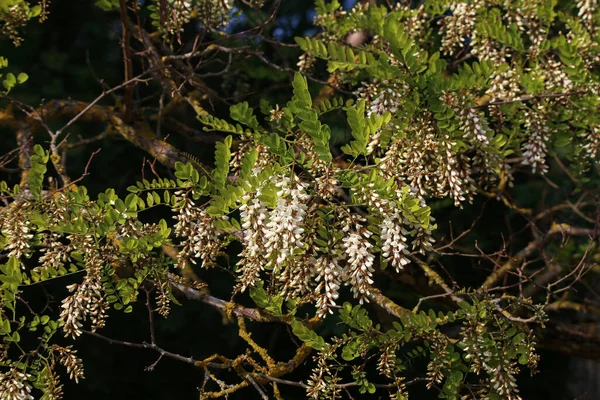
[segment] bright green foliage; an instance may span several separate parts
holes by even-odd
[[[252,110],[249,106],[247,102],[243,102],[237,104],[230,107],[231,118],[255,130],[259,128],[259,124],[257,119]]]
[[[306,79],[301,74],[296,73],[294,77],[293,87],[294,91],[294,95],[288,106],[291,112],[301,120],[299,127],[307,133],[312,139],[314,143],[313,151],[318,155],[321,160],[326,161],[331,161],[331,154],[329,148],[329,143],[331,136],[330,130],[327,125],[323,125],[319,122],[317,110],[312,107],[312,102]]]
[[[16,77],[13,73],[1,74],[0,72],[0,80],[2,81],[2,85],[4,89],[3,91],[0,91],[0,94],[8,94],[11,90],[14,87],[18,84],[24,84],[28,79],[28,74],[21,72]],[[0,69],[8,67],[8,60],[0,56]]]
[[[44,176],[47,171],[46,164],[48,162],[49,156],[48,152],[43,149],[40,145],[34,145],[34,153],[31,157],[31,168],[29,174],[29,187],[31,194],[35,200],[39,200],[41,197],[42,187]]]
[[[301,340],[309,346],[317,350],[322,350],[326,345],[324,339],[318,335],[312,330],[308,328],[298,320],[294,320],[291,325],[294,334]]]
[[[391,113],[386,113],[381,116],[373,114],[369,117],[365,117],[365,101],[359,101],[355,107],[348,107],[346,110],[348,118],[348,123],[352,131],[352,136],[356,139],[348,145],[342,147],[341,150],[345,153],[355,157],[362,155],[368,155],[367,146],[372,136],[383,126],[388,124],[391,118]]]

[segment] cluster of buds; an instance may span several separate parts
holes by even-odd
[[[183,31],[183,26],[190,21],[193,9],[193,5],[191,0],[170,0],[168,3],[168,9],[162,9],[158,11],[162,14],[162,20],[163,26],[160,27],[166,32],[172,35],[177,34]]]
[[[64,347],[57,345],[52,345],[51,350],[58,353],[59,361],[67,370],[67,374],[68,373],[71,380],[74,380],[77,384],[79,380],[84,378],[84,372],[82,360],[76,355],[77,350],[73,350],[72,346],[68,346]]]
[[[545,89],[553,93],[569,92],[574,89],[574,84],[562,68],[563,67],[561,62],[556,60],[550,59],[543,66],[543,78],[544,76]]]
[[[442,40],[442,45],[441,47],[443,54],[453,55],[464,46],[466,38],[471,36],[475,26],[476,7],[472,4],[460,2],[449,5],[452,14],[439,21],[441,26]]]
[[[12,41],[15,46],[19,46],[23,40],[19,35],[17,30],[28,22],[30,17],[30,10],[28,2],[22,1],[15,1],[13,2],[4,2],[2,8],[4,9],[0,11],[0,20],[2,24],[0,27],[0,34],[6,35]]]
[[[381,115],[386,112],[395,113],[401,106],[408,87],[405,83],[393,82],[387,80],[381,81],[383,82],[375,81],[373,83],[363,82],[362,85],[355,93],[359,98],[365,99],[369,108],[367,112],[368,115],[374,114]]]
[[[467,102],[465,98],[460,98],[455,92],[446,92],[441,96],[441,100],[449,107],[453,109],[459,122],[459,127],[463,134],[463,138],[468,140],[474,147],[485,148],[489,143],[489,135],[490,137],[489,125],[484,114],[471,107],[464,107]]]
[[[29,376],[13,367],[12,369],[5,373],[0,373],[0,399],[5,400],[33,400],[34,398],[31,394],[31,386],[28,380]]]
[[[61,307],[60,319],[63,323],[63,329],[66,335],[76,338],[81,335],[83,323],[89,315],[92,323],[92,332],[103,327],[107,316],[106,312],[109,306],[104,294],[101,278],[101,269],[102,261],[96,251],[88,256],[86,269],[87,273],[82,283],[69,285],[67,288],[73,294],[63,299]]]
[[[600,153],[600,125],[596,125],[592,127],[591,132],[586,132],[585,136],[586,142],[583,147],[590,159],[594,161],[598,161],[598,157]]]
[[[597,9],[599,4],[598,5],[598,0],[577,0],[577,6],[579,10],[578,15],[580,16],[588,30],[592,31],[593,27],[593,23],[594,13]]]
[[[198,17],[206,26],[220,28],[225,26],[229,23],[230,17],[234,4],[234,0],[205,0],[197,3],[198,13]]]
[[[43,392],[44,390],[44,399],[51,400],[59,400],[63,399],[63,386],[61,382],[58,373],[55,371],[53,363],[47,365],[49,366],[38,373],[38,381],[42,381],[44,384]]]
[[[261,194],[261,190],[257,189],[255,193],[246,193],[242,199],[243,203],[240,207],[241,226],[243,230],[243,242],[244,248],[240,255],[241,259],[239,263],[240,281],[238,289],[243,292],[246,288],[254,286],[254,283],[258,280],[260,272],[264,270],[266,262],[264,255],[266,251],[264,232],[264,227],[268,220],[268,210],[266,206],[259,198]]]
[[[398,346],[395,344],[390,344],[385,347],[379,357],[377,365],[377,369],[379,373],[388,378],[393,379],[397,361],[396,351],[398,350]]]
[[[498,66],[506,62],[509,55],[508,50],[505,46],[499,46],[498,42],[488,36],[481,36],[478,31],[474,30],[472,37],[471,46],[472,48],[471,53],[482,61],[489,61]]]
[[[411,5],[400,2],[398,2],[395,7],[396,11],[401,11],[406,17],[402,20],[403,24],[406,28],[410,36],[416,39],[420,38],[426,26],[426,22],[429,16],[426,12],[423,4],[416,8],[411,8]]]
[[[221,248],[221,242],[219,238],[219,232],[214,225],[214,218],[210,216],[203,210],[195,205],[192,199],[180,191],[174,195],[178,196],[178,203],[183,203],[178,214],[173,217],[178,221],[175,225],[175,235],[185,239],[183,248],[178,254],[177,258],[178,266],[181,267],[188,260],[196,264],[195,258],[200,258],[205,266],[211,266],[216,258]]]
[[[346,283],[350,285],[354,297],[359,299],[360,304],[367,300],[371,292],[371,286],[373,283],[372,276],[374,272],[373,263],[375,258],[372,252],[373,245],[368,240],[372,234],[363,226],[346,221],[342,229],[346,234],[343,240],[343,247],[347,260],[347,265],[345,269]]]
[[[518,73],[513,69],[509,69],[503,72],[496,73],[493,77],[490,88],[485,92],[492,100],[511,101],[515,100],[518,96],[520,92],[518,77]]]
[[[307,398],[314,399],[337,399],[341,398],[341,388],[339,384],[342,378],[332,371],[330,366],[327,361],[335,358],[336,352],[342,344],[338,338],[334,338],[332,343],[324,349],[316,354],[313,359],[316,363],[315,367],[312,371],[311,375],[307,382]]]
[[[31,232],[30,222],[26,215],[24,208],[18,202],[14,202],[10,204],[10,206],[5,208],[3,213],[0,216],[0,231],[7,239],[6,249],[10,250],[9,257],[13,257],[20,258],[24,255],[28,255],[30,251],[30,242],[33,238],[33,234]]]
[[[318,284],[315,290],[316,296],[316,300],[317,314],[320,318],[324,318],[327,313],[333,314],[332,307],[336,307],[336,301],[339,296],[339,289],[344,277],[344,272],[340,264],[343,258],[343,250],[339,243],[335,243],[330,240],[325,248],[320,249],[324,252],[316,258],[315,266],[316,276],[315,280]]]
[[[60,241],[61,236],[56,233],[44,233],[44,247],[41,248],[42,255],[39,259],[39,266],[35,267],[34,270],[38,274],[45,270],[59,270],[66,263],[69,258],[68,251],[68,247],[62,244]]]
[[[545,160],[547,153],[547,143],[549,139],[550,130],[546,123],[545,110],[541,104],[536,104],[533,109],[527,109],[525,112],[525,125],[528,137],[522,147],[524,160],[523,158],[522,164],[531,166],[533,173],[539,172],[540,174],[544,174],[549,170]]]
[[[317,59],[314,56],[310,54],[305,52],[299,58],[299,60],[297,64],[298,67],[300,72],[305,73],[309,73],[313,68]]]

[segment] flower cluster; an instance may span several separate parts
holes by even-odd
[[[6,35],[13,43],[16,47],[21,44],[22,40],[18,32],[18,29],[26,24],[30,18],[30,9],[28,3],[24,1],[15,1],[17,2],[4,3],[0,12],[0,30],[0,34]]]
[[[355,93],[358,97],[366,100],[369,106],[367,114],[370,115],[372,114],[381,115],[386,112],[395,113],[403,103],[403,97],[408,89],[408,85],[397,82],[386,81],[374,81],[373,83],[363,82],[362,85]]]
[[[299,58],[299,60],[297,64],[299,71],[303,73],[307,73],[311,71],[313,68],[316,61],[316,58],[308,53],[303,53]]]
[[[342,228],[346,235],[343,239],[343,247],[347,260],[347,265],[345,273],[347,281],[350,285],[354,297],[359,299],[361,305],[365,300],[368,301],[368,297],[371,293],[371,286],[373,283],[372,276],[374,272],[373,263],[375,258],[372,252],[373,245],[368,241],[372,233],[362,226],[348,222]]]
[[[67,370],[68,376],[78,384],[79,380],[84,378],[84,372],[82,360],[76,355],[76,351],[70,346],[63,347],[58,345],[52,345],[51,350],[58,353],[59,361]]]
[[[464,46],[467,37],[469,37],[475,26],[475,21],[476,9],[474,5],[466,3],[460,2],[458,3],[452,3],[450,6],[451,15],[447,16],[439,21],[441,25],[442,41],[441,49],[444,54],[453,55]]]
[[[24,255],[29,254],[30,248],[30,242],[34,236],[31,232],[31,224],[25,212],[25,205],[22,206],[16,202],[13,202],[10,207],[4,208],[2,214],[0,214],[0,231],[7,239],[6,249],[10,250],[9,257],[13,257],[20,258]]]
[[[425,29],[426,22],[429,16],[425,11],[424,5],[422,4],[415,8],[408,4],[402,2],[398,2],[395,7],[395,10],[399,11],[406,16],[402,21],[411,37],[418,39],[422,38],[422,34]]]
[[[495,73],[492,79],[490,88],[485,92],[492,100],[505,101],[512,101],[517,98],[520,92],[518,80],[519,76],[515,69],[509,68],[506,71]]]
[[[563,65],[560,61],[549,59],[543,66],[542,75],[544,79],[545,89],[553,93],[565,93],[574,89],[574,84],[563,69]]]
[[[240,283],[238,287],[241,292],[245,291],[247,287],[252,287],[259,277],[260,272],[264,270],[266,262],[264,255],[266,252],[265,239],[263,229],[267,222],[268,214],[268,210],[266,206],[259,198],[261,194],[260,188],[254,193],[248,193],[244,195],[242,199],[243,203],[239,208],[240,212],[241,225],[243,229],[243,242],[244,248],[240,255],[241,259],[239,263]]]
[[[103,327],[107,316],[106,312],[109,306],[105,296],[101,279],[101,268],[102,264],[100,255],[95,252],[88,255],[86,270],[87,274],[81,284],[72,284],[67,287],[69,291],[73,294],[63,299],[61,307],[60,319],[64,323],[63,328],[65,334],[74,338],[81,335],[82,331],[83,323],[89,316],[92,323],[92,331]]]
[[[508,50],[505,46],[499,46],[497,42],[488,36],[482,36],[477,30],[473,30],[471,43],[472,49],[471,53],[479,58],[479,60],[492,62],[494,65],[499,66],[504,63],[505,63],[509,55]]]
[[[68,252],[70,246],[63,245],[60,241],[61,236],[57,233],[45,233],[44,236],[45,240],[43,241],[44,247],[39,251],[43,252],[38,261],[40,265],[34,268],[34,271],[39,274],[43,273],[43,271],[58,270],[63,267],[69,258]]]
[[[276,194],[278,198],[275,208],[270,212],[269,219],[263,230],[264,234],[266,251],[265,256],[275,275],[279,275],[279,279],[285,283],[283,290],[286,296],[285,288],[293,287],[300,288],[306,287],[302,281],[308,278],[300,257],[307,247],[304,241],[305,231],[304,222],[307,212],[307,204],[310,197],[306,192],[307,184],[298,181],[296,176],[294,183],[289,177],[285,176],[275,182],[275,186],[279,189]]]
[[[233,8],[233,0],[206,0],[198,3],[196,7],[198,8],[198,18],[205,24],[212,27],[224,27],[229,23],[231,12]]]
[[[314,399],[329,398],[327,399],[337,398],[341,398],[341,388],[339,385],[341,378],[331,371],[331,367],[326,360],[335,358],[335,354],[341,345],[342,344],[339,340],[335,340],[332,344],[328,346],[323,350],[316,354],[313,358],[317,365],[313,370],[310,377],[307,382],[307,397]]]
[[[209,266],[214,262],[221,247],[221,241],[219,238],[219,232],[214,225],[214,218],[210,216],[202,209],[196,206],[192,199],[186,194],[180,192],[175,194],[178,198],[178,204],[182,204],[178,214],[173,217],[178,221],[175,225],[175,236],[185,239],[182,250],[177,254],[177,263],[180,269],[187,260],[196,263],[195,259],[200,258],[205,266]]]
[[[485,148],[489,143],[489,133],[487,120],[481,113],[477,113],[473,108],[464,108],[458,111],[459,127],[464,133],[463,138],[470,140],[473,143]]]
[[[50,364],[48,367],[43,369],[38,375],[38,380],[44,381],[44,399],[51,400],[59,400],[63,399],[63,385],[60,381],[59,374],[54,370],[54,365]]]
[[[317,314],[320,318],[324,318],[328,312],[333,315],[332,307],[336,306],[336,300],[338,299],[340,286],[344,278],[344,271],[340,265],[342,260],[343,249],[331,240],[327,243],[327,247],[322,248],[323,253],[316,258],[315,264],[316,276],[314,281],[318,283],[315,289],[316,299]]]
[[[411,261],[408,258],[409,253],[407,249],[406,236],[409,232],[405,228],[401,211],[394,207],[392,213],[385,215],[380,225],[382,246],[382,255],[387,262],[398,272]]]
[[[579,9],[578,15],[579,15],[586,26],[591,32],[592,29],[594,12],[597,10],[598,4],[598,0],[577,0],[577,6]]]
[[[31,386],[28,380],[28,375],[14,368],[5,373],[0,373],[0,399],[5,400],[33,400],[34,398],[31,394]]]
[[[600,126],[597,125],[592,127],[591,131],[585,133],[586,142],[583,147],[590,159],[597,161],[600,153]]]
[[[545,160],[547,153],[547,143],[549,138],[550,130],[546,123],[545,112],[545,108],[540,104],[536,104],[534,107],[525,111],[525,125],[528,137],[522,148],[524,160],[522,162],[523,165],[529,165],[534,173],[538,172],[544,174],[549,170]]]
[[[457,205],[471,200],[476,189],[471,174],[471,168],[467,156],[454,149],[456,142],[450,139],[449,135],[438,136],[433,127],[427,120],[418,120],[416,124],[410,127],[411,133],[410,137],[395,140],[388,149],[382,161],[382,169],[388,178],[405,178],[412,187],[416,188],[421,196],[452,197]]]

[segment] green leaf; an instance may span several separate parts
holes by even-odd
[[[241,123],[250,127],[250,128],[257,129],[259,125],[258,121],[251,108],[249,107],[248,102],[243,102],[238,104],[230,106],[230,112],[231,118]]]
[[[295,320],[291,323],[292,327],[292,331],[296,336],[310,347],[317,350],[321,350],[326,346],[324,339],[318,335],[313,331],[305,326],[303,323],[298,320]]]
[[[19,73],[17,77],[17,81],[20,85],[21,84],[27,81],[29,77],[27,74],[22,72],[23,73]]]
[[[229,164],[231,156],[230,148],[232,143],[232,136],[228,136],[223,142],[217,142],[216,146],[215,155],[215,168],[212,173],[214,184],[219,193],[224,188],[227,181],[229,170]]]

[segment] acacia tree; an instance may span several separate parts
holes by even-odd
[[[351,398],[375,393],[397,399],[409,398],[412,388],[421,385],[442,399],[520,399],[516,376],[522,368],[536,371],[538,346],[593,358],[600,356],[600,339],[589,322],[600,313],[591,284],[598,268],[599,50],[597,1],[516,0],[360,2],[348,12],[336,2],[315,1],[317,35],[297,38],[298,70],[278,64],[266,55],[266,48],[290,48],[269,35],[281,3],[244,0],[234,9],[233,1],[159,1],[142,4],[123,0],[99,0],[98,8],[119,17],[123,68],[123,83],[102,89],[93,101],[56,98],[32,106],[12,97],[27,80],[26,73],[5,73],[0,125],[14,136],[16,147],[5,150],[1,168],[13,175],[0,183],[0,336],[0,399],[62,398],[61,367],[75,383],[84,376],[85,361],[77,357],[77,339],[84,334],[128,348],[143,348],[204,371],[199,398],[257,395],[282,399],[281,389],[290,386],[311,398]],[[171,352],[155,339],[154,320],[168,317],[174,303],[183,308],[192,301],[205,302],[236,323],[247,350],[235,356],[216,354],[204,359]],[[120,137],[147,154],[150,178],[131,183],[126,192],[110,187],[92,198],[84,186],[97,177],[89,172],[102,140]],[[291,81],[288,97],[279,104],[224,101],[210,79],[235,73],[235,64],[249,58]],[[130,313],[134,307],[147,307],[150,332],[147,342],[122,341],[102,334],[106,321],[115,313]],[[2,31],[18,46],[21,28],[32,18],[46,19],[48,4],[14,0],[0,4]],[[290,359],[277,359],[253,336],[247,322],[288,325],[293,335],[282,345],[294,349]],[[181,151],[164,133],[165,126],[216,145],[209,160]],[[224,269],[236,279],[223,299],[211,295],[210,269]],[[507,236],[488,231],[483,221],[490,212],[503,214],[515,229]],[[231,16],[242,11],[263,18],[254,26],[235,33],[227,29]],[[66,282],[68,292],[49,293],[41,306],[30,305],[31,287],[56,288],[54,282]],[[84,121],[105,125],[99,136],[76,138],[69,132]],[[69,158],[75,150],[88,154],[83,174],[73,178]],[[159,95],[140,96],[141,86],[159,87]],[[228,116],[219,115],[212,103],[230,104]],[[198,122],[179,120],[180,113],[193,114]],[[344,329],[323,329],[333,323]],[[225,381],[218,371],[230,371]]]

